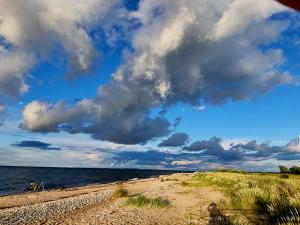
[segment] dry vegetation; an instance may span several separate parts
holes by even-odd
[[[221,191],[228,197],[229,201],[223,201],[220,207],[221,211],[228,212],[232,211],[237,212],[240,217],[244,217],[248,219],[249,223],[254,224],[279,224],[283,225],[300,224],[300,177],[296,175],[283,176],[276,174],[251,174],[237,171],[233,172],[226,171],[224,172],[202,173],[196,173],[192,179],[181,183],[182,186],[187,187],[194,187],[209,186]]]
[[[117,188],[112,195],[111,199],[114,200],[118,199],[119,198],[127,197],[128,193],[128,191],[124,188],[121,186]]]

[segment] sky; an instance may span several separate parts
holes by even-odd
[[[185,170],[210,170],[221,167],[245,169],[251,171],[276,171],[279,165],[292,166],[300,163],[299,77],[300,73],[300,14],[272,0],[155,0],[89,0],[40,0],[0,0],[0,165],[19,166],[176,169]]]

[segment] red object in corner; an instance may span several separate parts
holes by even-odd
[[[300,0],[276,0],[279,2],[287,6],[297,10],[300,11]]]

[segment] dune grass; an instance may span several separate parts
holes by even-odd
[[[182,184],[180,185],[186,187],[189,186],[189,183],[185,182],[187,181],[183,181],[179,184]]]
[[[127,197],[128,195],[128,191],[122,187],[118,187],[120,188],[116,189],[114,193],[113,193],[111,198],[114,200],[120,198]]]
[[[243,211],[251,210],[258,214],[263,215],[267,218],[268,224],[279,224],[281,225],[300,224],[300,176],[292,175],[287,179],[283,179],[277,174],[260,174],[215,172],[213,173],[196,173],[192,180],[187,182],[184,186],[210,186],[222,191],[229,197],[230,201],[229,203],[231,208]]]
[[[168,200],[160,198],[148,198],[143,195],[137,195],[139,196],[130,197],[127,199],[126,204],[128,205],[132,205],[141,207],[143,206],[160,207],[166,207],[170,205],[170,203]]]

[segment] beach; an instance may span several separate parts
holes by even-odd
[[[222,193],[209,187],[185,187],[181,183],[190,179],[194,175],[187,173],[176,173],[178,174],[164,175],[153,178],[133,180],[100,185],[92,185],[62,190],[56,190],[34,193],[27,193],[5,196],[0,197],[0,225],[23,224],[93,224],[180,224],[207,224],[210,219],[207,209],[210,203],[215,202],[217,205],[224,197]],[[149,205],[144,206],[130,205],[126,204],[127,199],[142,195],[150,199],[163,199],[169,202],[167,207],[157,207]],[[128,192],[126,197],[112,198],[116,190],[120,187]]]

